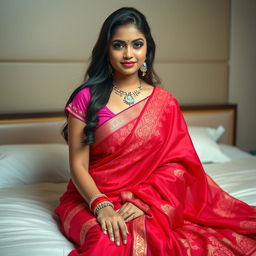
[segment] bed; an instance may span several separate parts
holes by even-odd
[[[69,178],[68,147],[60,134],[66,120],[63,113],[56,112],[52,113],[34,113],[4,114],[0,115],[0,254],[7,256],[31,255],[36,256],[65,256],[73,249],[73,244],[62,235],[58,220],[53,212],[58,203],[60,195],[65,191],[67,182]],[[232,195],[249,204],[256,205],[256,158],[236,147],[236,105],[230,103],[229,105],[191,106],[181,106],[188,125],[190,134],[195,147],[206,171],[221,187]]]

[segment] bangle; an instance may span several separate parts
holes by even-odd
[[[96,199],[92,202],[90,208],[92,212],[96,206],[100,203],[106,201],[108,201],[108,198],[104,197],[100,197]]]
[[[106,197],[106,198],[108,197],[104,194],[100,194],[102,193],[94,195],[90,200],[89,205],[90,209],[91,208],[91,204],[92,204],[94,200],[100,197]]]
[[[95,217],[97,215],[99,210],[107,206],[112,206],[110,207],[114,208],[114,205],[109,201],[104,201],[100,203],[95,207],[94,212],[93,210]]]

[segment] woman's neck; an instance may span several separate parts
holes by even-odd
[[[138,75],[134,76],[114,76],[113,78],[113,82],[116,86],[122,90],[126,91],[130,91],[136,89],[140,84],[141,83],[139,78]]]

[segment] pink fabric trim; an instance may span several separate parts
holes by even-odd
[[[90,100],[91,95],[90,94],[90,89],[86,87],[80,91],[79,91],[70,104],[66,107],[64,111],[67,113],[69,112],[81,121],[86,122],[85,120],[85,116],[87,111],[87,107]],[[115,116],[120,114],[128,109],[141,102],[147,99],[152,95],[154,91],[156,86],[154,86],[152,93],[148,96],[125,109],[115,114],[106,106],[99,110],[98,114],[99,118],[99,121],[96,127],[97,128],[101,126],[104,123]]]
[[[77,118],[82,121],[85,122],[85,119],[78,114],[74,111],[72,109],[70,106],[67,106],[65,110],[69,112]]]

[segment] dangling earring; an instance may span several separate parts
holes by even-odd
[[[141,73],[142,71],[142,76],[145,76],[146,74],[147,69],[147,65],[145,61],[141,67],[140,68]]]

